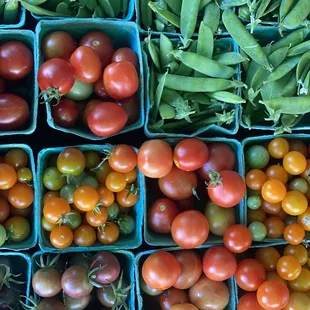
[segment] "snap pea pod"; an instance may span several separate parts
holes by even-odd
[[[247,101],[235,94],[227,91],[217,91],[219,92],[207,93],[207,94],[210,98],[218,100],[226,103],[237,104],[245,103]]]
[[[149,6],[152,10],[153,11],[161,16],[168,21],[168,22],[177,27],[180,28],[180,19],[178,16],[167,10],[162,9],[156,2],[149,2],[148,4]]]
[[[112,0],[114,1],[109,1],[113,9],[114,15],[114,17],[118,16],[120,13],[122,8],[121,5],[121,0]]]
[[[104,12],[101,6],[97,6],[94,10],[92,17],[95,18],[101,18],[105,17]]]
[[[235,65],[243,62],[246,61],[246,58],[242,55],[240,53],[234,52],[227,52],[214,56],[213,58],[214,60],[224,65],[230,66],[231,65]]]
[[[158,86],[157,86],[155,94],[155,104],[152,108],[152,118],[155,120],[157,117],[158,112],[162,96],[162,94],[164,89],[166,77],[168,73],[166,72],[167,73],[163,74],[159,80]]]
[[[242,6],[247,4],[248,2],[248,0],[223,0],[221,5],[223,9],[229,8],[232,7]]]
[[[103,9],[106,15],[107,15],[113,18],[117,16],[116,15],[114,11],[113,7],[110,2],[109,0],[98,0],[98,2]]]
[[[159,46],[160,46],[159,52],[160,56],[160,62],[162,66],[162,67],[166,67],[167,65],[173,61],[173,57],[169,54],[173,51],[174,48],[173,45],[171,41],[168,37],[161,33],[160,36]]]
[[[17,22],[19,9],[19,2],[15,0],[13,1],[8,1],[5,3],[3,17],[3,22],[6,24],[13,24]]]
[[[212,58],[214,47],[214,39],[212,31],[204,22],[201,22],[199,29],[198,38],[197,50],[197,54],[204,56],[208,58]]]
[[[129,0],[122,0],[122,13],[123,11],[122,17],[125,18],[128,13],[129,4]]]
[[[300,95],[310,95],[310,72],[309,70],[302,84],[302,87],[299,92]]]
[[[270,6],[267,10],[265,10],[264,14],[261,16],[263,17],[271,13],[277,9],[280,5],[282,0],[275,0]]]
[[[210,3],[206,5],[203,20],[203,22],[212,30],[213,34],[216,33],[219,27],[220,19],[220,14],[221,14],[219,6],[214,2],[210,2]]]
[[[158,47],[154,44],[149,35],[149,37],[146,38],[145,41],[146,42],[148,47],[148,51],[151,57],[152,61],[155,65],[158,71],[161,71],[161,67],[159,55],[159,51]]]
[[[302,78],[302,74],[303,74],[305,68],[310,66],[310,51],[309,51],[300,56],[294,56],[296,57],[300,57],[297,67],[296,72],[296,82],[297,82]],[[309,70],[308,68],[307,72]]]
[[[93,12],[98,5],[97,0],[90,0],[86,2],[85,6],[90,10]]]
[[[310,69],[310,62],[308,62],[301,72],[301,75],[299,71],[299,76],[296,76],[296,80],[298,85],[297,88],[297,95],[300,95],[300,90],[304,84],[305,79]]]
[[[152,23],[152,11],[150,7],[148,5],[149,0],[140,0],[140,13],[142,24],[146,29],[150,27],[151,27]]]
[[[76,17],[81,18],[88,18],[92,17],[92,12],[85,6],[83,7],[79,7],[78,11],[76,15]]]
[[[152,109],[155,105],[155,90],[157,81],[156,80],[156,76],[154,70],[154,65],[152,64],[151,66],[149,82],[150,84],[150,105]]]
[[[281,126],[277,129],[275,131],[274,135],[282,134],[285,132],[291,133],[292,132],[292,128],[295,126],[302,120],[303,116],[304,115],[297,115],[299,116],[284,114],[282,114],[281,117]]]
[[[165,11],[168,11],[168,6],[164,0],[155,0],[156,4],[157,2],[158,7]],[[160,15],[156,13],[155,12],[155,16],[157,20],[158,20],[166,26],[169,26],[169,22],[163,17]]]
[[[176,116],[176,112],[174,108],[170,105],[163,101],[160,103],[159,110],[159,114],[160,116],[163,120],[168,119],[174,119]]]
[[[162,100],[163,100],[169,104],[175,107],[180,106],[181,106],[184,104],[184,100],[180,94],[177,91],[166,88],[164,88],[162,95]]]
[[[225,78],[228,79],[232,77],[236,72],[236,70],[228,66],[223,65],[213,60],[203,56],[193,53],[189,52],[185,52],[178,50],[180,51],[174,51],[171,53],[176,59],[180,61],[187,66],[201,73],[211,77]]]
[[[178,15],[179,17],[181,13],[181,10],[182,0],[165,0],[165,1],[169,7],[170,7],[174,14]]]
[[[293,70],[293,73],[290,78],[286,85],[283,88],[281,92],[281,96],[286,97],[290,97],[295,95],[297,91],[297,87],[295,73]]]
[[[59,17],[68,17],[71,15],[67,14],[63,14],[47,10],[38,6],[33,5],[23,0],[20,0],[21,5],[28,11],[34,14],[42,16]]]
[[[288,51],[288,57],[303,54],[308,51],[310,50],[310,40],[306,40],[308,41],[303,42],[292,48]]]
[[[301,24],[307,17],[310,13],[310,9],[309,0],[299,0],[289,13],[287,15],[284,19],[282,23],[282,26],[287,29],[293,29],[301,25]]]
[[[154,21],[156,29],[158,32],[164,32],[165,30],[166,25],[159,20],[157,19]]]
[[[39,5],[44,3],[48,1],[49,0],[26,0],[27,2],[33,5]]]
[[[249,20],[251,15],[250,12],[248,5],[242,5],[244,6],[240,6],[238,10],[238,15],[240,19],[242,19]]]
[[[206,5],[212,1],[214,0],[202,0],[200,1],[200,5],[199,9],[200,11],[205,8]]]
[[[279,17],[281,23],[286,16],[287,16],[291,9],[295,1],[296,0],[282,0],[281,3],[279,11]]]
[[[230,9],[226,9],[222,15],[223,22],[227,30],[240,47],[246,53],[255,61],[268,69],[266,70],[272,71],[272,68],[269,63],[266,54],[262,48],[252,35],[248,32],[234,12]]]
[[[2,15],[4,11],[5,3],[6,3],[5,0],[0,0],[0,15]]]
[[[192,74],[193,73],[193,69],[189,67],[182,63],[181,63],[179,67],[176,71],[175,74],[179,75],[188,76]],[[191,45],[188,51],[191,52],[196,52],[197,50],[197,46],[198,42],[196,41],[194,41]]]
[[[195,102],[196,102],[203,105],[212,105],[213,103],[209,97],[204,93],[185,93],[184,95],[185,99]]]

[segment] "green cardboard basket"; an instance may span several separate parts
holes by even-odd
[[[126,47],[126,46],[132,48],[138,56],[140,67],[139,75],[140,85],[137,95],[140,105],[140,114],[138,120],[134,123],[128,126],[126,126],[118,133],[116,135],[135,130],[141,128],[144,123],[144,85],[143,64],[138,30],[136,25],[132,22],[103,20],[97,19],[79,19],[78,21],[75,19],[63,19],[59,20],[43,20],[39,22],[36,28],[38,56],[39,65],[43,63],[43,56],[41,52],[41,43],[43,39],[47,34],[57,30],[61,30],[69,32],[75,40],[79,40],[83,35],[91,31],[98,30],[103,31],[112,38],[115,48]],[[91,140],[103,140],[111,137],[100,137],[94,134],[88,129],[84,127],[64,128],[55,124],[51,114],[51,106],[46,103],[47,121],[50,127],[63,132],[73,134]],[[79,27],[79,23],[83,26]]]
[[[152,246],[165,247],[176,246],[176,244],[173,240],[170,234],[161,234],[153,232],[148,226],[147,209],[151,206],[155,199],[151,194],[149,190],[147,193],[146,202],[144,210],[144,239],[146,243]],[[242,160],[242,149],[241,144],[238,140],[223,138],[202,138],[201,140],[207,143],[218,142],[222,142],[228,144],[234,151],[236,155],[236,165],[235,170],[242,176],[244,176],[244,166]],[[243,200],[235,207],[236,217],[236,223],[245,224],[245,205],[244,207],[245,200]],[[204,246],[210,245],[223,244],[222,238],[214,235],[210,234],[207,240],[203,245]],[[164,141],[166,141],[173,146],[177,144],[181,139],[168,139]]]
[[[138,310],[150,310],[143,307],[144,300],[143,297],[144,294],[140,287],[140,271],[143,263],[149,255],[157,251],[155,250],[149,250],[137,254],[134,261],[135,269],[136,292],[138,305]],[[229,303],[225,309],[223,310],[235,310],[237,307],[237,297],[235,289],[236,285],[235,282],[234,277],[232,277],[225,282],[228,286],[230,293],[230,298]],[[182,250],[183,249],[176,247],[172,247],[174,248],[164,248],[159,250],[171,252]],[[204,247],[197,250],[201,255],[203,254],[206,249],[210,248],[210,246],[204,246]],[[155,297],[150,297],[153,298],[157,298]]]
[[[38,105],[37,95],[38,93],[38,87],[35,76],[38,69],[37,65],[38,65],[37,59],[36,42],[35,36],[33,32],[29,30],[12,29],[6,30],[0,29],[0,45],[6,42],[14,40],[19,41],[23,43],[29,47],[33,54],[33,58],[34,64],[33,71],[26,77],[24,81],[20,81],[17,83],[17,87],[6,89],[6,92],[15,94],[25,99],[28,103],[30,112],[28,121],[24,127],[20,129],[11,131],[0,131],[0,136],[15,135],[19,135],[23,134],[27,135],[31,134],[35,131],[37,123]]]
[[[124,270],[124,278],[128,280],[128,283],[135,283],[134,259],[134,254],[129,251],[119,250],[109,251],[117,256],[120,262],[121,270]],[[53,252],[40,251],[33,254],[31,258],[31,266],[32,264],[31,272],[31,276],[33,276],[35,272],[39,269],[37,262],[39,262],[39,257],[42,255],[47,256],[45,255],[53,254]],[[129,310],[135,310],[135,289],[134,284],[130,291],[128,302]],[[85,252],[95,254],[100,251],[94,249],[90,250],[89,249]],[[71,253],[72,256],[75,254],[72,252],[65,252],[67,253],[60,256],[65,256],[69,258]],[[35,297],[38,296],[34,293]]]
[[[169,138],[173,137],[180,138],[203,136],[231,135],[235,135],[238,131],[239,127],[239,121],[240,105],[234,105],[235,113],[234,121],[228,126],[223,127],[216,124],[212,124],[201,128],[190,134],[176,133],[163,133],[150,131],[148,127],[149,119],[149,115],[151,110],[150,87],[150,67],[148,63],[148,58],[145,51],[146,51],[147,46],[144,42],[142,45],[144,63],[145,83],[145,108],[146,112],[144,128],[144,132],[147,137],[152,138]],[[238,47],[234,41],[230,38],[221,38],[216,40],[215,41],[215,47],[224,47],[228,51],[238,51]],[[159,43],[159,39],[152,39],[153,42],[157,47]],[[241,80],[241,77],[239,73],[236,73],[236,80]],[[240,72],[241,72],[240,65],[236,65],[237,72]],[[176,44],[180,41],[174,38],[172,43]],[[241,91],[239,88],[236,92],[236,94],[241,95]]]
[[[65,249],[57,249],[53,247],[47,237],[45,232],[41,226],[42,206],[42,200],[44,193],[44,186],[42,180],[43,171],[47,168],[48,161],[51,156],[58,154],[65,149],[69,147],[75,147],[82,151],[90,150],[100,152],[108,146],[102,145],[82,145],[80,146],[74,146],[51,148],[44,149],[39,152],[38,157],[37,177],[38,187],[38,195],[39,209],[36,215],[36,223],[38,223],[38,227],[39,245],[41,250],[51,252],[59,252],[63,253],[72,252],[78,252],[97,251],[106,250],[110,251],[117,250],[125,250],[138,248],[142,243],[142,234],[143,212],[145,201],[145,179],[141,172],[137,171],[137,187],[140,188],[138,201],[133,208],[131,214],[135,220],[136,224],[134,232],[126,237],[121,235],[117,242],[111,245],[103,245],[97,242],[91,247],[87,247],[77,246],[73,244],[69,247]]]
[[[17,22],[13,24],[0,24],[0,29],[12,29],[23,28],[25,24],[26,20],[26,10],[22,7],[19,8],[19,13]]]
[[[37,178],[36,174],[34,157],[32,149],[28,145],[22,144],[8,144],[0,146],[0,154],[5,153],[13,148],[19,148],[23,150],[27,153],[29,161],[28,160],[28,165],[32,172],[33,176],[34,198],[33,206],[33,210],[30,219],[31,232],[27,239],[19,243],[15,242],[10,243],[6,243],[0,247],[0,250],[18,251],[27,250],[34,247],[37,243],[38,231],[38,225],[41,224],[37,222],[38,204],[39,200],[38,199],[39,195]]]

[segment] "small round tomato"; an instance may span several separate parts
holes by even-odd
[[[310,179],[310,159],[307,159],[307,166],[303,173],[300,174],[302,175],[300,175],[304,180],[309,181]]]
[[[8,164],[14,168],[17,172],[18,169],[26,167],[28,163],[28,157],[27,153],[23,150],[18,148],[15,148],[10,150],[5,154],[4,158],[4,162]]]
[[[113,192],[106,187],[104,186],[100,186],[98,190],[97,189],[99,196],[99,201],[100,205],[104,207],[108,207],[113,204],[115,197]]]
[[[266,167],[269,162],[270,156],[267,150],[264,146],[260,145],[254,145],[247,149],[245,153],[246,163],[249,168],[256,169],[262,169]]]
[[[286,306],[283,310],[306,310],[310,303],[310,296],[305,293],[301,292],[292,292],[290,295],[288,304]]]
[[[83,119],[83,123],[88,129],[88,115],[89,113],[93,108],[94,107],[102,102],[100,99],[91,99],[86,105],[83,110],[82,121]]]
[[[110,245],[114,243],[118,240],[120,232],[119,228],[115,223],[107,222],[109,223],[105,223],[104,226],[99,228],[97,232],[97,238],[99,242],[105,245]]]
[[[65,200],[61,198],[49,198],[43,208],[43,214],[46,219],[47,220],[51,223],[53,224],[58,223],[60,219],[61,221],[62,216],[70,212],[70,207],[69,203]]]
[[[50,198],[59,198],[60,196],[60,192],[56,191],[49,191],[45,193],[43,197],[42,203],[43,203],[44,206]]]
[[[305,212],[298,216],[298,224],[300,224],[306,231],[310,231],[310,207],[308,207]]]
[[[278,260],[277,265],[277,271],[280,276],[284,279],[288,281],[291,281],[297,279],[301,273],[302,268],[300,262],[293,256],[283,256]]]
[[[285,155],[289,152],[290,148],[289,143],[286,139],[282,138],[274,138],[268,145],[268,150],[270,154],[273,158],[280,159],[284,158]]]
[[[108,215],[106,208],[103,207],[92,211],[90,211],[86,212],[86,220],[89,225],[93,227],[97,227],[101,226],[107,221]]]
[[[78,105],[73,101],[69,99],[63,99],[56,105],[52,106],[52,116],[54,120],[55,123],[59,126],[67,128],[68,127],[73,127],[75,124],[79,114]]]
[[[27,183],[32,181],[33,179],[33,175],[31,169],[25,167],[17,170],[17,178],[19,182],[23,183]]]
[[[181,290],[173,287],[166,290],[160,295],[159,301],[162,310],[170,310],[174,305],[188,303],[189,301],[187,293],[183,290]]]
[[[304,239],[305,235],[305,231],[303,227],[301,225],[297,224],[291,224],[285,227],[283,234],[284,238],[288,243],[292,245],[296,245],[302,243]]]
[[[125,173],[126,180],[127,184],[131,184],[135,182],[137,179],[137,171],[138,170],[134,169],[132,170],[127,173]]]
[[[119,100],[127,98],[133,96],[137,91],[139,87],[139,78],[136,70],[133,64],[127,61],[118,62],[112,63],[105,68],[103,76],[104,82],[105,87],[107,92],[111,98]]]
[[[116,62],[127,61],[132,63],[138,71],[139,65],[138,58],[136,54],[132,49],[125,47],[124,48],[120,48],[116,50],[112,57],[111,63],[112,62]]]
[[[44,216],[43,216],[41,220],[41,225],[45,231],[51,232],[53,228],[57,227],[58,226],[57,224],[53,224],[46,220]]]
[[[95,176],[97,180],[100,184],[105,184],[106,179],[109,174],[113,171],[109,165],[108,162],[104,161],[103,164],[98,167],[99,168],[94,169]]]
[[[270,238],[277,238],[281,237],[283,233],[285,228],[285,224],[283,220],[280,217],[276,216],[271,216],[264,221],[264,223],[267,229],[267,236]]]
[[[264,200],[262,202],[262,206],[261,206],[264,211],[268,214],[275,215],[279,213],[281,211],[282,207],[280,202],[278,203],[270,203]]]
[[[80,210],[85,212],[92,211],[97,205],[99,201],[99,195],[96,189],[93,188],[89,186],[80,186],[80,187],[76,189],[73,195],[73,197],[74,205]]]
[[[89,225],[80,225],[74,232],[74,243],[79,246],[86,246],[84,247],[92,246],[96,241],[96,234],[94,229]]]
[[[288,245],[284,248],[283,255],[286,256],[293,256],[299,261],[301,265],[305,265],[307,263],[308,259],[308,253],[306,249],[302,244],[297,244],[299,245]]]
[[[67,148],[62,151],[58,156],[57,161],[57,167],[60,172],[66,175],[75,176],[73,177],[78,176],[84,171],[86,162],[84,154],[79,150],[75,148]]]
[[[288,283],[287,281],[280,277],[276,270],[274,271],[270,271],[266,273],[266,280],[276,280],[281,282],[286,286],[288,287]]]
[[[294,291],[303,292],[308,292],[306,291],[310,290],[310,272],[308,269],[304,268],[302,268],[301,273],[298,278],[297,278],[294,280],[288,282],[289,285],[291,289],[293,289]]]
[[[266,220],[267,216],[265,212],[262,208],[259,208],[254,210],[248,209],[247,214],[247,221],[249,224],[256,221],[263,222]]]
[[[3,224],[8,218],[10,214],[10,206],[7,199],[2,197],[0,197],[0,224]]]
[[[250,230],[246,227],[240,224],[236,224],[231,226],[225,231],[223,238],[223,241],[226,248],[228,248],[231,252],[236,253],[241,253],[245,251],[251,246],[252,242],[252,235]]]
[[[140,114],[140,104],[138,99],[136,95],[131,96],[131,97],[120,100],[117,101],[117,104],[123,108],[126,112],[128,116],[128,119],[126,125],[130,125],[135,123],[138,121]]]
[[[94,91],[97,96],[101,99],[105,101],[109,100],[110,98],[106,91],[103,81],[103,79],[101,75],[98,80],[94,83]]]
[[[266,174],[269,180],[270,179],[275,179],[280,181],[285,184],[287,183],[288,179],[288,174],[287,172],[282,166],[278,165],[272,165],[266,169]]]
[[[16,217],[10,217],[3,225],[6,230],[10,232],[8,240],[14,242],[19,242],[23,241],[29,236],[30,232],[30,225],[27,219],[24,218],[19,216],[14,216]]]
[[[248,309],[255,310],[265,310],[259,304],[255,293],[246,293],[239,299],[238,303],[237,310],[250,310]]]
[[[246,185],[251,189],[256,191],[261,190],[261,189],[266,181],[267,181],[267,177],[265,173],[261,170],[257,169],[251,169],[246,175]]]
[[[292,139],[294,140],[289,140],[290,150],[291,151],[296,151],[301,153],[307,158],[309,154],[309,151],[306,145],[303,141],[299,140]]]
[[[275,179],[271,179],[267,181],[266,181],[262,188],[262,196],[264,200],[270,203],[278,203],[282,201],[285,197],[286,193],[286,188],[284,184],[280,181]]]
[[[16,184],[17,180],[17,176],[16,172],[14,168],[8,164],[4,163],[0,163],[0,190],[7,190],[11,188]]]
[[[171,310],[198,310],[198,308],[191,304],[187,303],[182,303],[184,304],[177,304],[171,307]]]
[[[113,148],[112,152],[108,158],[108,162],[110,166],[114,171],[122,173],[127,173],[134,169],[136,167],[137,163],[137,155],[135,151],[131,146],[124,144],[120,144]]]
[[[303,213],[307,210],[308,205],[308,201],[306,197],[301,193],[298,191],[289,191],[281,202],[282,208],[286,213],[293,216],[297,216]]]
[[[109,173],[105,181],[105,184],[108,189],[113,192],[120,192],[124,190],[126,186],[126,179],[125,174],[117,172],[113,172]]]
[[[263,223],[259,222],[252,222],[248,227],[251,232],[253,241],[258,242],[263,241],[267,235],[267,229],[265,225]]]
[[[26,218],[28,218],[30,214],[31,214],[33,210],[33,206],[32,205],[27,208],[23,209],[18,209],[14,207],[11,204],[10,207],[10,216],[18,216]]]
[[[307,161],[304,155],[298,152],[294,151],[287,153],[283,159],[283,165],[284,169],[290,174],[293,175],[298,175],[303,173],[306,169],[307,165]]]
[[[50,241],[52,245],[56,248],[63,249],[69,247],[72,243],[74,238],[72,230],[65,226],[55,226],[57,227],[53,228],[50,234]]]
[[[120,192],[117,192],[116,197],[116,199],[119,205],[126,208],[129,208],[133,206],[137,203],[139,197],[138,193],[138,189],[136,188],[132,185],[133,186],[126,186],[126,188]]]
[[[100,164],[101,160],[99,153],[95,151],[85,151],[84,154],[86,162],[85,168],[90,170],[95,168]]]
[[[263,247],[265,248],[260,248],[256,251],[255,258],[257,260],[261,263],[266,271],[272,271],[276,270],[276,265],[281,256],[279,252],[276,248],[272,247]]]
[[[295,190],[300,192],[305,195],[307,195],[309,188],[309,183],[305,180],[302,178],[294,178],[289,184],[289,189],[291,190]]]
[[[34,199],[34,192],[33,188],[23,183],[17,183],[9,190],[8,199],[12,206],[19,209],[23,209],[27,208],[33,203]]]

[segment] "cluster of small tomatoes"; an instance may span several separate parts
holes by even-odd
[[[115,255],[109,252],[102,251],[95,254],[91,253],[76,253],[73,255],[63,255],[53,256],[44,254],[36,257],[36,270],[33,275],[32,280],[32,286],[34,293],[42,299],[38,302],[33,299],[29,300],[35,309],[55,309],[59,310],[70,309],[85,309],[89,307],[93,309],[102,309],[102,306],[109,308],[117,309],[121,308],[128,309],[127,303],[132,285],[128,285],[126,274],[123,269],[121,255]]]
[[[309,151],[307,147],[302,141],[296,140],[287,140],[280,137],[274,139],[265,145],[253,145],[248,148],[245,153],[248,170],[246,174],[246,184],[248,188],[247,207],[248,205],[247,218],[250,223],[250,229],[256,233],[252,234],[255,241],[262,241],[266,236],[270,238],[283,238],[290,244],[296,245],[302,243],[305,237],[305,232],[310,230],[310,209],[308,206],[308,199],[310,198],[309,175],[310,160],[308,159]]]
[[[47,35],[42,42],[42,50],[45,62],[41,66],[38,72],[38,81],[45,103],[57,99],[56,103],[52,108],[52,115],[56,124],[62,127],[71,127],[78,126],[90,129],[91,132],[98,136],[110,136],[119,132],[127,125],[134,123],[138,119],[139,109],[139,104],[135,95],[139,87],[139,80],[137,70],[139,70],[139,62],[136,54],[132,49],[125,47],[115,50],[112,40],[108,35],[101,31],[92,31],[84,35],[77,44],[71,35],[64,31],[56,31]],[[78,122],[79,115],[82,121]]]
[[[0,247],[6,242],[22,242],[29,236],[31,229],[29,222],[29,217],[32,213],[34,197],[34,190],[31,184],[33,177],[31,169],[28,167],[29,161],[27,153],[24,150],[15,148],[8,151],[4,156],[0,156]]]
[[[51,160],[48,167],[44,170],[42,178],[44,186],[48,190],[43,197],[43,215],[41,223],[44,230],[48,233],[50,241],[55,248],[68,248],[73,242],[78,246],[91,246],[98,240],[101,244],[108,245],[115,243],[118,239],[120,234],[129,235],[135,230],[135,220],[129,214],[139,198],[139,192],[135,185],[137,177],[136,167],[137,163],[137,156],[135,150],[130,146],[122,144],[114,147],[110,146],[104,150],[104,156],[103,160],[99,153],[91,150],[83,152],[75,148],[67,148]]]
[[[31,50],[24,43],[17,41],[8,41],[0,46],[0,110],[1,114],[0,123],[0,130],[18,130],[23,128],[26,124],[29,118],[29,107],[27,101],[19,95],[20,91],[18,90],[19,86],[23,86],[27,77],[33,70],[33,55]],[[6,92],[9,88],[14,94]]]

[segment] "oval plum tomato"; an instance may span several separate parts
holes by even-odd
[[[236,156],[231,147],[226,144],[221,142],[214,143],[208,144],[209,156],[208,160],[198,171],[201,178],[206,181],[210,181],[209,175],[209,171],[212,170],[220,172],[224,170],[233,170],[235,166],[236,160]]]
[[[282,201],[285,198],[286,194],[286,188],[284,184],[280,181],[275,179],[270,179],[264,183],[261,193],[264,200],[270,203],[278,203]]]
[[[298,216],[298,222],[306,231],[310,231],[310,207],[308,207],[305,212]]]
[[[237,310],[250,310],[248,309],[255,310],[265,310],[259,304],[255,293],[246,293],[239,299],[238,303]]]
[[[158,180],[159,185],[160,189],[165,196],[171,199],[176,200],[181,200],[186,199],[190,197],[195,194],[198,183],[196,174],[191,171],[184,171],[174,166],[171,171],[166,175]]]
[[[225,231],[223,238],[223,240],[225,247],[234,253],[241,253],[245,251],[251,246],[252,242],[252,235],[249,229],[246,227],[240,224],[236,224],[231,226]]]
[[[140,148],[138,152],[138,167],[141,172],[146,176],[150,178],[161,178],[168,174],[171,170],[173,166],[173,159],[171,146],[166,142],[162,140],[154,139],[155,140],[150,140],[143,143]]]
[[[82,37],[79,43],[79,46],[87,46],[93,49],[98,55],[102,63],[103,69],[109,64],[111,63],[111,60],[114,53],[114,49],[112,39],[102,31],[91,31]]]
[[[163,290],[169,289],[171,287],[176,283],[179,278],[181,274],[181,266],[178,260],[170,253],[163,251],[156,251],[147,258],[143,264],[142,269],[142,276],[144,280],[148,285],[154,289]]]
[[[288,179],[288,174],[287,172],[282,166],[278,165],[273,165],[269,167],[268,167],[266,171],[266,176],[267,174],[268,179],[276,179],[280,181],[285,184],[287,183]]]
[[[70,34],[64,31],[55,31],[45,36],[42,42],[42,50],[44,59],[47,60],[55,58],[61,58],[67,61],[69,60],[71,55],[74,51],[76,48],[76,44],[74,40]]]
[[[138,58],[135,52],[130,48],[124,47],[125,48],[120,48],[116,50],[112,57],[112,58],[111,62],[116,62],[127,61],[133,64],[138,71],[139,65]]]
[[[68,99],[62,99],[57,105],[53,105],[52,108],[52,116],[54,120],[54,121],[58,126],[65,127],[73,127],[79,115],[78,105],[73,101]]]
[[[100,136],[110,136],[115,134],[119,132],[123,129],[126,124],[128,117],[126,111],[121,107],[115,103],[111,102],[100,102],[102,103],[94,104],[88,113],[87,120],[88,125],[90,129],[95,135]]]
[[[52,245],[56,248],[63,249],[68,247],[72,244],[74,236],[73,237],[73,233],[68,227],[64,226],[57,226],[53,228],[50,234],[50,241]]]
[[[185,249],[191,249],[199,246],[207,240],[209,233],[209,227],[208,222],[204,215],[198,211],[193,210],[189,210],[181,213],[176,216],[172,224],[171,230],[171,234],[174,241],[181,247]]]
[[[53,224],[58,223],[60,219],[61,221],[62,216],[70,212],[70,206],[68,202],[62,198],[50,198],[46,203],[43,208],[43,214],[46,219],[47,220],[51,223]]]
[[[171,227],[174,220],[176,216],[180,213],[175,202],[167,198],[159,198],[153,203],[151,207],[148,211],[148,226],[155,232],[164,234],[171,233]]]
[[[300,153],[295,151],[290,151],[292,152],[287,153],[283,159],[283,166],[288,173],[292,175],[298,175],[303,173],[306,169],[307,165],[307,161],[304,155]]]
[[[140,114],[140,104],[138,100],[136,95],[131,96],[131,97],[120,100],[117,101],[117,104],[125,109],[126,113],[127,111],[128,119],[126,125],[130,125],[136,122],[137,122],[138,119]]]
[[[98,55],[92,48],[85,46],[79,46],[73,53],[70,58],[70,63],[73,69],[74,75],[83,82],[88,83],[94,83],[100,78],[102,71],[102,65],[100,59]]]
[[[136,70],[133,64],[127,61],[118,62],[112,63],[105,68],[103,76],[104,84],[107,92],[111,98],[119,100],[127,98],[133,96],[137,91],[139,87],[139,78]]]
[[[8,164],[4,163],[0,163],[0,189],[3,190],[7,190],[11,188],[16,184],[17,180],[17,174],[14,168]]]
[[[96,241],[96,233],[94,229],[89,225],[80,225],[74,232],[74,243],[79,246],[86,246],[84,247],[92,246]]]
[[[249,224],[256,221],[260,222],[264,222],[266,220],[267,216],[265,212],[262,208],[257,208],[259,209],[251,210],[253,209],[248,209],[247,214],[247,218],[248,224]]]
[[[286,213],[293,216],[297,216],[305,212],[308,206],[308,201],[306,197],[301,193],[298,191],[288,191],[285,197],[281,202],[282,208]]]
[[[109,99],[109,95],[107,93],[104,85],[102,76],[100,76],[98,80],[94,83],[94,91],[99,98],[100,96],[100,99],[107,100]]]
[[[268,151],[273,158],[280,159],[284,158],[285,155],[289,152],[290,148],[289,143],[286,139],[282,138],[276,138],[269,142],[268,147]]]
[[[34,192],[33,188],[24,183],[17,183],[9,190],[8,199],[10,203],[10,204],[16,208],[21,209],[25,209],[29,207],[32,204],[34,200]]]
[[[251,189],[256,191],[261,190],[261,189],[266,181],[267,181],[267,177],[265,173],[261,170],[257,169],[251,169],[246,175],[246,185]]]
[[[110,245],[114,243],[118,240],[120,232],[119,228],[116,224],[111,222],[106,222],[108,223],[105,223],[103,228],[101,227],[98,229],[97,234],[97,238],[99,242],[105,245]]]
[[[57,160],[57,167],[60,172],[66,175],[74,176],[78,176],[84,171],[86,163],[86,160],[84,154],[79,150],[75,148],[68,148],[66,149],[65,149],[58,155]]]
[[[310,296],[305,293],[301,292],[292,292],[290,295],[288,304],[286,306],[283,310],[308,310],[310,303]]]
[[[264,309],[269,310],[280,310],[282,309],[288,304],[289,300],[289,291],[285,284],[279,281],[275,280],[268,280],[263,283],[259,288],[257,292],[257,299],[259,303]]]
[[[277,238],[281,237],[283,233],[285,228],[285,224],[283,220],[280,217],[276,216],[271,216],[264,221],[264,223],[267,229],[267,236],[270,238]]]
[[[297,245],[288,245],[284,248],[283,255],[286,256],[293,256],[299,261],[301,265],[305,265],[307,263],[308,259],[308,253],[306,248],[301,244]]]
[[[33,69],[33,55],[30,49],[24,44],[20,42],[16,41],[10,41],[5,43],[0,46],[0,76],[7,80],[19,80],[27,76]]]
[[[277,271],[280,276],[284,279],[288,281],[291,281],[296,279],[300,276],[302,268],[300,262],[293,256],[283,256],[278,260],[277,265]]]
[[[93,188],[89,186],[79,186],[75,191],[73,195],[74,204],[80,211],[89,212],[87,211],[92,211],[97,205],[99,201],[99,195],[96,189]]]
[[[246,188],[245,183],[241,176],[236,172],[228,170],[225,170],[218,173],[214,171],[210,172],[211,180],[208,186],[208,194],[210,199],[216,204],[221,207],[229,208],[237,205],[243,198],[246,192]]]
[[[171,307],[171,310],[198,310],[198,308],[191,304],[187,303],[182,303],[184,304],[177,304]]]
[[[214,246],[206,251],[203,257],[203,271],[206,276],[210,279],[216,281],[224,281],[228,279],[234,275],[236,271],[237,267],[237,261],[233,254],[223,246]]]
[[[236,281],[238,286],[242,289],[249,292],[256,291],[263,282],[266,281],[266,272],[263,266],[260,262],[255,259],[244,259],[238,264],[237,269],[235,275]]]
[[[283,233],[284,238],[286,241],[287,242],[292,245],[296,245],[302,243],[304,239],[305,235],[305,231],[303,227],[301,225],[297,224],[291,224],[287,226],[286,226]]]
[[[0,116],[1,114],[0,123],[0,130],[15,130],[19,129],[26,124],[29,118],[29,107],[26,101],[22,98],[18,96],[11,94],[0,94]]]
[[[200,277],[202,273],[202,265],[200,256],[194,251],[190,250],[182,250],[180,251],[174,251],[173,253],[174,257],[178,260],[181,266],[181,274],[174,286],[176,288],[184,290],[189,288],[195,284],[198,280]]]
[[[136,167],[137,163],[137,155],[135,151],[131,146],[124,144],[120,144],[116,146],[115,146],[111,152],[108,156],[108,162],[110,166],[114,171],[123,173],[127,173]]]
[[[7,199],[2,197],[0,197],[0,224],[3,224],[8,218],[10,214],[10,206]]]
[[[198,169],[202,167],[203,165],[208,159],[209,154],[207,145],[199,139],[195,138],[188,138],[184,139],[177,144],[174,149],[173,159],[176,166],[180,169],[186,171],[193,171]]]
[[[260,248],[256,251],[255,258],[257,260],[261,263],[266,271],[272,271],[276,270],[276,265],[281,256],[279,252],[276,248],[272,247],[267,247],[263,248]]]
[[[162,310],[170,310],[172,306],[176,305],[177,304],[188,303],[189,301],[187,293],[183,290],[181,290],[173,287],[166,290],[160,295],[159,301]]]

